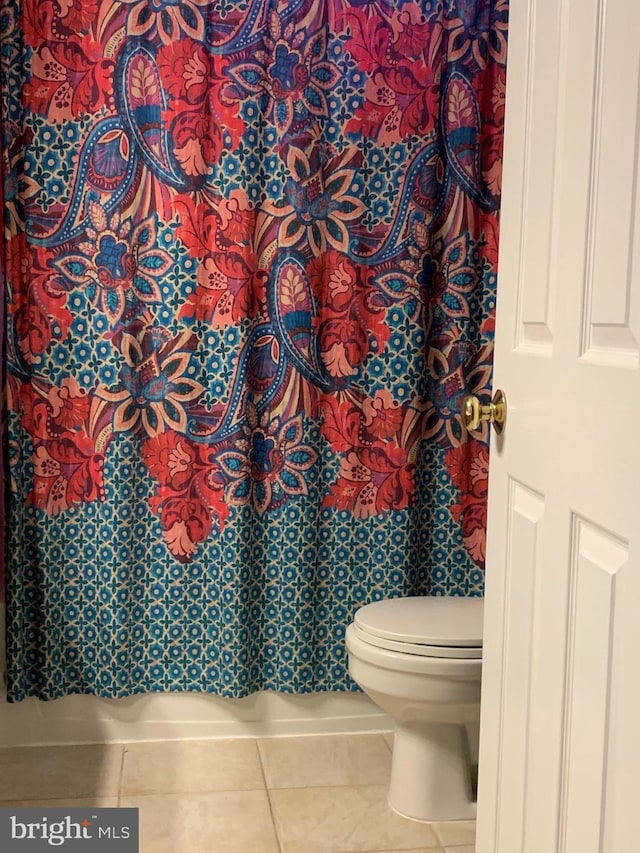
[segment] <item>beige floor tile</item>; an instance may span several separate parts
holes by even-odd
[[[447,846],[472,845],[475,843],[476,828],[476,821],[447,821],[445,822],[434,822],[431,824],[442,846]]]
[[[429,825],[407,820],[394,813],[387,804],[387,786],[376,786],[274,789],[269,792],[282,853],[355,853],[359,851],[411,849],[421,847],[438,847],[438,840]]]
[[[390,776],[391,756],[382,736],[378,734],[334,735],[273,738],[259,740],[258,744],[265,772],[266,783],[269,788],[285,788],[388,784]]]
[[[259,790],[142,796],[121,798],[122,807],[139,807],[140,835],[140,853],[279,853],[266,791]]]
[[[121,794],[125,796],[168,793],[234,790],[255,790],[264,788],[264,781],[255,739],[235,739],[229,740],[186,741],[126,744],[125,751]]]
[[[118,797],[93,797],[91,798],[63,799],[33,800],[5,801],[5,800],[0,801],[0,807],[5,808],[17,807],[30,808],[104,808],[114,808],[118,806]]]
[[[10,748],[0,750],[0,800],[30,800],[117,796],[118,792],[123,749],[123,745],[83,745],[71,746]]]
[[[472,845],[456,846],[448,846],[444,848],[444,853],[475,853],[475,846],[473,843]]]

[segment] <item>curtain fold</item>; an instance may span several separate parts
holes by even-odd
[[[379,598],[411,594],[481,595],[483,588],[489,434],[466,434],[459,415],[463,395],[490,393],[495,308],[508,11],[506,0],[291,0],[101,0],[3,0],[0,8],[5,239],[6,460],[11,481],[7,512],[7,645],[10,701],[85,693],[114,697],[152,691],[205,691],[235,698],[262,689],[296,692],[355,689],[346,672],[344,630],[358,606]]]

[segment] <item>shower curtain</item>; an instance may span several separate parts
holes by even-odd
[[[356,608],[375,599],[411,594],[482,595],[488,454],[487,431],[467,436],[459,412],[464,394],[489,394],[495,303],[508,0],[1,0],[1,25],[6,395],[8,688],[10,701],[85,693],[114,698],[148,691],[205,691],[236,698],[260,689],[294,692],[355,689],[346,672],[344,631]]]

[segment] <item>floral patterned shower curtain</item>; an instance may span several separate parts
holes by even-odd
[[[384,597],[411,594],[482,594],[488,454],[486,432],[472,439],[461,426],[460,401],[467,392],[489,393],[495,301],[508,0],[3,0],[1,7],[9,497],[7,512],[7,590],[9,699],[83,692],[112,697],[147,691],[207,691],[236,698],[262,688],[294,692],[353,688],[346,675],[344,628],[359,605]]]

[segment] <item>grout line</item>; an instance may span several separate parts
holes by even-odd
[[[340,784],[320,784],[288,785],[280,787],[275,786],[267,790],[276,791],[288,791],[292,792],[297,791],[306,791],[348,789],[369,789],[374,788],[388,790],[388,783],[344,783]],[[405,820],[413,820],[410,818],[405,818],[401,815]],[[368,853],[368,851],[362,851],[362,853]]]
[[[264,783],[264,788],[267,795],[270,815],[279,853],[283,853],[283,849],[273,808],[271,797],[271,791],[267,783],[266,773],[260,747],[258,738],[254,738],[254,741],[258,755],[261,770]]]
[[[449,846],[446,848],[439,844],[435,846],[422,847],[418,848],[414,847],[408,848],[397,848],[389,853],[424,853],[450,853],[454,853],[467,845],[455,846]],[[380,847],[377,847],[361,851],[360,853],[381,853]]]
[[[385,744],[390,752],[393,753],[393,739],[394,733],[393,731],[391,732],[384,732],[379,734],[382,738]],[[392,741],[390,744],[388,741],[386,735],[391,733],[392,737]]]
[[[124,774],[124,767],[125,755],[128,744],[123,742],[122,747],[122,751],[120,767],[119,779],[117,797],[117,805],[119,809],[121,807],[122,791],[123,782]]]
[[[309,784],[274,786],[267,790],[278,791],[328,790],[364,788],[380,788],[388,790],[389,785],[388,780],[384,782],[335,783],[327,784]],[[362,852],[367,853],[367,851]]]

